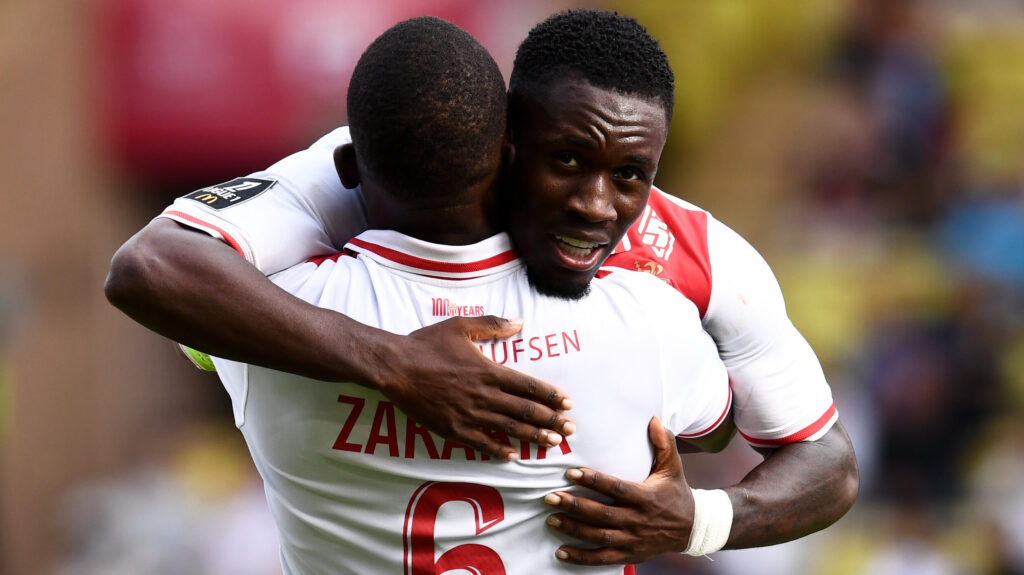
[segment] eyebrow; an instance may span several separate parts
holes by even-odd
[[[573,146],[586,149],[594,149],[598,147],[592,138],[585,138],[573,135],[565,135],[561,137],[553,139],[551,142],[557,145],[564,145]],[[630,155],[626,157],[628,163],[645,166],[650,166],[655,164],[654,160],[648,156]]]

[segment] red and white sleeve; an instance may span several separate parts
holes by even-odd
[[[316,256],[337,252],[350,239],[367,228],[365,209],[359,189],[344,189],[335,170],[333,154],[335,148],[351,141],[347,128],[339,128],[322,138],[309,148],[287,157],[265,170],[187,194],[177,199],[158,216],[168,218],[224,241],[265,274],[269,275]]]

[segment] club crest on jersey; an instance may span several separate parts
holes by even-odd
[[[646,245],[650,247],[652,252],[660,258],[667,260],[674,247],[676,239],[667,226],[658,216],[655,212],[652,207],[648,206],[645,210],[637,227],[642,242]]]
[[[637,271],[648,273],[656,276],[660,276],[664,269],[664,266],[652,261],[642,262],[638,260],[634,260],[634,266]]]
[[[242,203],[257,196],[271,188],[276,184],[276,180],[250,177],[241,177],[223,183],[198,190],[182,197],[202,203],[214,209],[219,210]]]

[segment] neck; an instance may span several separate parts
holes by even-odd
[[[372,194],[378,201],[372,201],[367,197],[368,222],[371,229],[390,229],[427,242],[448,245],[466,245],[476,243],[494,235],[501,231],[496,221],[493,193],[486,195],[483,201],[477,196],[471,201],[455,201],[436,206],[417,206],[413,207],[394,202],[382,194]]]

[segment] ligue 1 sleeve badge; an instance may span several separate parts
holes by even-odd
[[[202,203],[215,210],[219,210],[242,203],[259,195],[268,190],[276,184],[276,180],[250,177],[241,177],[223,183],[198,190],[182,197]]]

